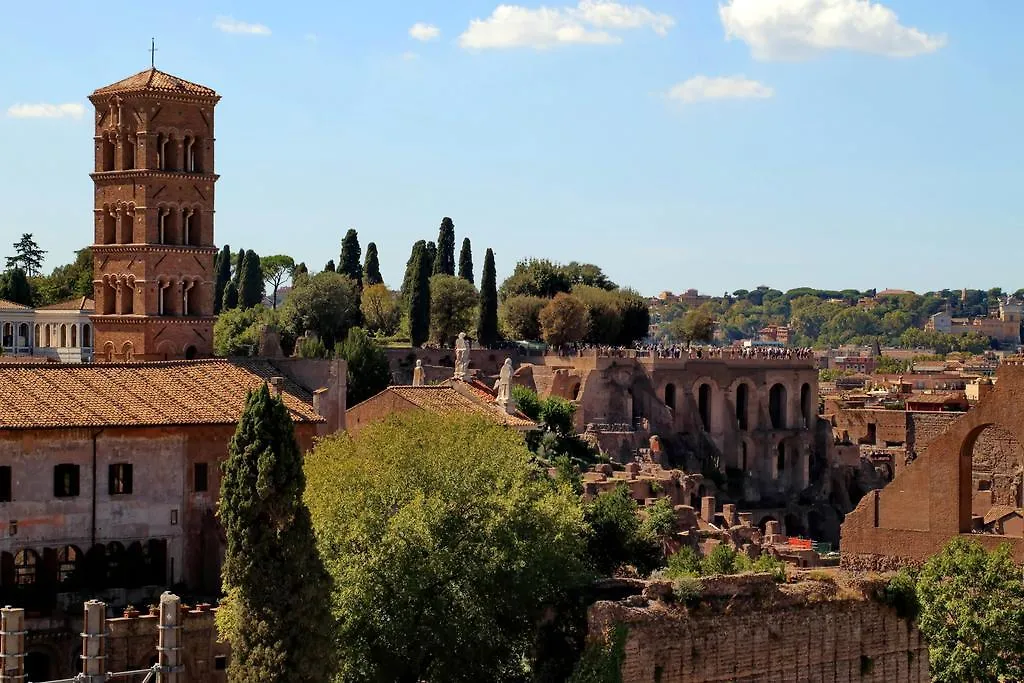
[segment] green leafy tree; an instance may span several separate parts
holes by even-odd
[[[369,331],[387,336],[391,336],[396,333],[401,322],[402,313],[398,298],[383,283],[365,286],[360,298],[360,308],[363,320]]]
[[[329,259],[324,268],[324,272],[336,272],[336,267],[335,263],[333,259]]]
[[[238,287],[239,307],[244,308],[250,308],[261,303],[265,295],[264,277],[260,257],[252,250],[247,250],[241,268],[241,274]]]
[[[593,264],[584,263],[580,263],[573,261],[566,265],[559,268],[568,280],[571,287],[582,286],[594,287],[610,291],[619,287],[607,277],[603,272],[601,268]]]
[[[214,353],[218,356],[258,356],[261,328],[266,325],[278,326],[278,317],[274,311],[262,305],[258,305],[248,309],[236,308],[224,310],[218,317],[214,329]]]
[[[379,285],[384,283],[380,270],[377,245],[371,241],[367,246],[364,269],[364,285],[369,286]]]
[[[349,277],[351,279],[356,282],[358,287],[361,288],[363,283],[363,270],[361,262],[361,258],[362,254],[358,239],[358,232],[354,229],[349,229],[342,241],[340,259],[338,268],[338,272]]]
[[[299,286],[304,279],[308,279],[309,273],[308,268],[304,262],[300,262],[295,268],[292,275],[293,286]]]
[[[22,269],[28,277],[34,277],[40,274],[44,256],[47,252],[41,249],[30,233],[25,233],[18,242],[13,244],[15,255],[7,258],[6,266],[7,270]]]
[[[261,257],[260,261],[264,285],[271,287],[271,302],[273,310],[277,308],[279,288],[291,277],[295,267],[295,263],[292,257],[282,254]]]
[[[629,565],[645,576],[661,563],[661,549],[654,536],[646,532],[638,515],[638,507],[626,486],[619,486],[612,490],[600,493],[594,500],[585,505],[585,518],[591,530],[588,540],[588,552],[595,569],[603,575],[612,575],[618,568]]]
[[[418,347],[423,345],[429,338],[430,326],[431,293],[430,288],[430,276],[432,260],[427,250],[421,247],[414,257],[414,274],[408,298],[408,316],[411,345]]]
[[[50,275],[33,278],[29,281],[35,306],[44,306],[82,297],[93,298],[93,264],[92,251],[89,247],[75,251],[75,260],[71,263],[55,267]]]
[[[710,341],[713,336],[715,322],[709,312],[702,308],[689,310],[683,317],[672,321],[669,325],[669,336],[677,341],[692,343]]]
[[[550,298],[559,293],[566,293],[570,291],[573,283],[560,265],[545,259],[530,259],[518,262],[513,272],[501,285],[499,292],[502,301],[517,296],[532,296],[544,298]]]
[[[554,347],[582,341],[586,337],[588,329],[588,323],[587,308],[577,297],[563,293],[559,293],[540,311],[539,320],[544,341]]]
[[[463,241],[461,246],[459,258],[458,275],[472,284],[474,284],[473,263],[470,238],[466,237]]]
[[[474,315],[479,299],[476,289],[464,279],[451,275],[437,274],[430,278],[430,339],[440,345],[451,345],[460,332],[470,333],[474,319]]]
[[[229,245],[224,244],[216,259],[215,264],[215,268],[214,313],[220,313],[223,303],[225,290],[228,284],[231,280],[231,251]]]
[[[437,252],[432,271],[433,275],[455,275],[455,227],[451,218],[445,216],[441,223],[437,243]]]
[[[387,388],[391,382],[391,374],[386,353],[367,334],[362,328],[352,327],[344,341],[338,344],[335,350],[335,356],[345,359],[347,363],[347,406],[353,406],[373,396]]]
[[[227,680],[234,682],[264,681],[308,683],[332,681],[335,665],[331,604],[331,580],[318,553],[310,516],[302,497],[306,487],[302,455],[296,442],[291,415],[281,400],[272,396],[265,384],[249,394],[225,463],[218,512],[227,541],[223,569],[223,589],[226,596],[218,613],[218,628],[232,646]]]
[[[485,255],[481,278],[480,302],[477,326],[477,338],[479,343],[485,347],[490,347],[497,343],[500,336],[498,326],[498,301],[496,285],[496,274],[493,250],[487,248]],[[469,251],[469,242],[468,238],[464,240],[462,252],[464,258],[460,257],[460,275],[465,278],[465,270],[468,270],[468,281],[472,284],[472,263]],[[463,268],[464,264],[468,264],[468,268]]]
[[[1021,568],[1014,563],[1009,544],[988,553],[978,542],[957,538],[925,563],[918,578],[917,595],[920,605],[918,625],[929,646],[929,668],[934,681],[942,683],[956,683],[972,681],[1024,681],[1024,587],[1021,580]]]
[[[501,324],[505,338],[515,340],[532,341],[541,339],[540,313],[550,301],[539,297],[527,296],[516,296],[503,300],[499,312]]]
[[[619,339],[622,321],[619,311],[619,299],[615,292],[587,285],[576,285],[571,293],[584,304],[587,310],[588,325],[585,341],[595,344],[615,344]]]
[[[618,291],[618,309],[620,320],[619,336],[617,343],[623,346],[628,346],[648,337],[650,329],[650,311],[647,301],[636,292],[628,289]]]
[[[307,332],[316,334],[328,350],[332,349],[337,341],[344,338],[351,326],[355,324],[358,301],[356,285],[351,279],[338,273],[324,271],[307,279],[303,284],[294,288],[282,307],[282,318],[297,338]]]
[[[586,582],[583,518],[578,497],[566,486],[556,487],[538,474],[520,436],[492,422],[461,415],[441,417],[426,413],[404,413],[350,434],[324,438],[306,459],[308,501],[321,548],[336,586],[333,608],[340,628],[336,641],[341,660],[340,682],[446,681],[524,681],[524,668],[532,668],[537,627],[549,609]]]
[[[237,286],[234,281],[229,281],[225,287],[221,308],[221,312],[227,311],[237,308],[239,303],[239,294]]]
[[[15,267],[0,276],[0,299],[2,299],[26,306],[33,306],[33,295],[31,287],[24,270],[19,267]]]

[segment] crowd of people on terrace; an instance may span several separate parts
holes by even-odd
[[[623,357],[673,359],[722,359],[791,360],[812,360],[814,356],[813,350],[807,347],[793,348],[774,346],[732,346],[643,344],[639,343],[632,347],[623,347],[587,344],[569,344],[561,346],[548,352],[565,357],[597,356],[602,357]]]

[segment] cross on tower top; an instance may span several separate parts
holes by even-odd
[[[155,47],[155,38],[151,38],[151,47],[149,51],[151,55],[151,68],[155,68],[155,52],[158,50]]]

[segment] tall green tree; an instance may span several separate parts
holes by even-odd
[[[381,284],[384,282],[380,272],[378,253],[377,245],[371,241],[367,246],[364,269],[365,286],[371,286]]]
[[[433,265],[433,274],[439,274],[455,276],[455,227],[451,218],[445,216],[441,223],[437,243],[437,255]]]
[[[232,279],[236,287],[240,289],[240,283],[246,251],[245,249],[240,249],[237,254],[232,258],[233,274]]]
[[[237,286],[234,281],[229,281],[225,287],[221,308],[222,312],[237,308],[239,303],[239,294]]]
[[[339,265],[339,272],[347,276],[357,283],[357,286],[361,288],[363,284],[363,270],[361,262],[361,250],[358,239],[358,232],[354,229],[349,229],[342,241]]]
[[[345,340],[337,345],[334,356],[345,359],[347,364],[347,406],[353,406],[377,394],[387,388],[391,382],[391,373],[387,356],[383,349],[374,342],[362,328],[352,327]]]
[[[918,625],[929,646],[929,666],[933,681],[941,683],[958,683],[972,681],[1024,681],[1024,586],[1021,579],[1021,568],[1015,564],[1008,543],[989,553],[976,541],[956,538],[942,551],[926,562],[918,578],[916,592],[920,607]]]
[[[214,313],[219,313],[222,307],[226,285],[231,281],[231,254],[230,245],[224,244],[216,259],[215,266],[216,273],[215,278],[214,309]]]
[[[498,321],[498,303],[494,255],[492,249],[488,248],[485,255],[481,278],[479,317],[477,327],[477,338],[479,343],[487,348],[492,346],[499,340]],[[467,239],[463,249],[468,244]]]
[[[428,340],[430,329],[430,287],[431,259],[426,249],[422,249],[415,255],[414,270],[414,275],[407,304],[411,345],[418,347]]]
[[[430,280],[430,339],[440,345],[452,345],[460,332],[471,333],[474,320],[474,313],[479,301],[478,294],[472,284],[457,276],[436,274]]]
[[[26,306],[33,306],[33,295],[31,287],[24,270],[19,267],[15,267],[0,275],[0,299],[2,299]]]
[[[416,260],[418,255],[422,252],[426,250],[426,242],[422,239],[413,244],[409,258],[407,262],[402,284],[400,292],[402,300],[407,304],[413,288],[417,272],[417,265]]]
[[[273,309],[277,308],[278,289],[292,276],[295,267],[295,263],[292,257],[282,254],[261,257],[260,262],[265,285],[271,286],[271,300]]]
[[[75,258],[74,262],[54,268],[50,275],[37,277],[30,282],[33,292],[33,301],[35,306],[44,306],[81,297],[93,298],[93,260],[91,248],[86,247],[75,252]]]
[[[426,413],[406,413],[370,426],[353,436],[342,434],[322,440],[305,460],[309,484],[306,495],[320,546],[336,584],[334,607],[340,630],[336,639],[341,663],[338,680],[347,683],[523,681],[525,667],[536,671],[535,647],[538,628],[553,607],[585,583],[584,527],[579,498],[566,486],[553,486],[535,467],[520,435],[488,421],[462,415],[440,417]]]
[[[308,332],[316,334],[328,350],[333,349],[336,342],[344,338],[349,330],[357,321],[359,299],[355,283],[349,278],[338,273],[324,271],[308,278],[300,285],[295,287],[285,301],[281,310],[283,322],[297,338]]]
[[[473,263],[470,239],[468,237],[463,239],[459,257],[459,270],[458,275],[472,284],[474,284]]]
[[[542,309],[539,315],[539,320],[544,341],[553,347],[557,347],[582,341],[587,335],[589,324],[587,309],[583,302],[573,295],[563,293],[559,293]]]
[[[335,263],[333,259],[329,259],[324,268],[324,272],[336,272],[336,267]]]
[[[428,264],[430,268],[430,273],[433,274],[434,270],[434,265],[436,262],[438,255],[438,250],[436,244],[432,241],[426,243],[426,250],[428,257]]]
[[[18,242],[13,244],[15,255],[7,258],[6,267],[9,271],[18,268],[22,269],[28,277],[34,277],[40,274],[44,256],[47,252],[41,249],[30,233],[25,233]]]
[[[252,250],[247,250],[241,266],[241,274],[238,287],[239,305],[243,310],[262,303],[265,295],[264,277],[260,257]]]
[[[232,655],[228,669],[229,682],[272,681],[279,683],[326,683],[332,679],[336,666],[331,605],[331,579],[318,553],[309,511],[302,499],[306,487],[302,454],[295,439],[293,421],[282,400],[272,396],[265,384],[249,393],[224,466],[218,512],[227,540],[222,576],[225,598],[218,615],[218,628],[231,644]]]

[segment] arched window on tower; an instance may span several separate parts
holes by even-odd
[[[183,292],[182,315],[197,315],[197,308],[198,284],[195,280],[184,283]]]
[[[136,150],[136,141],[134,135],[130,133],[125,135],[123,154],[123,170],[132,170],[135,168]]]
[[[130,362],[134,360],[134,349],[133,345],[130,341],[123,344],[122,351],[123,355],[126,362]]]
[[[173,287],[171,281],[163,281],[158,284],[159,289],[158,294],[158,315],[173,315],[174,313],[172,306],[172,295]]]
[[[101,313],[104,315],[111,315],[116,313],[117,291],[114,282],[109,278],[105,278],[102,284],[102,308]]]
[[[117,218],[115,213],[106,205],[104,205],[101,218],[102,222],[102,233],[101,244],[114,244],[116,241],[116,224]]]
[[[115,144],[104,134],[99,141],[99,171],[106,172],[114,170],[115,152]]]
[[[199,208],[194,208],[189,215],[189,227],[187,239],[183,240],[183,243],[193,246],[198,246],[202,243],[201,239],[202,233],[201,216],[201,212]]]
[[[156,151],[157,149],[157,166],[158,170],[167,170],[169,138],[166,134],[161,133],[157,135]]]
[[[192,208],[186,208],[182,210],[182,227],[183,227],[181,244],[186,245],[198,244],[195,240],[197,216],[196,210]]]
[[[133,283],[127,281],[121,282],[120,292],[121,300],[120,313],[129,315],[134,313],[134,295],[135,293]]]
[[[187,172],[196,172],[196,158],[195,153],[196,141],[193,136],[186,136],[183,140],[184,162],[184,170]]]

